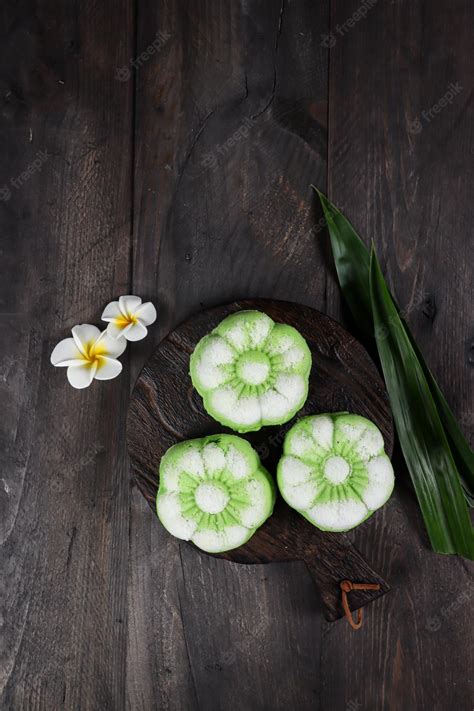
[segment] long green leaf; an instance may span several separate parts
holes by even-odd
[[[474,538],[468,510],[463,494],[458,474],[426,377],[387,287],[373,249],[370,264],[370,293],[377,345],[399,439],[407,466],[411,476],[432,546],[437,551],[443,553],[457,553],[474,560]]]
[[[466,500],[470,506],[474,506],[474,453],[468,444],[447,402],[434,377],[425,362],[417,344],[406,323],[402,319],[412,346],[422,367],[441,420],[455,462],[460,476]]]
[[[374,331],[369,285],[369,274],[370,258],[368,250],[350,223],[338,209],[316,188],[312,186],[319,195],[328,227],[340,286],[357,325],[362,334],[372,339]],[[451,451],[461,477],[466,499],[472,505],[474,501],[474,455],[458,425],[457,421],[429,369],[405,321],[402,319],[408,336],[422,368],[440,416]],[[394,304],[400,316],[400,310],[394,300]]]
[[[370,255],[365,245],[343,214],[316,188],[312,186],[320,198],[329,232],[334,259],[339,282],[344,296],[351,311],[357,327],[364,336],[373,338],[374,334],[369,284]]]

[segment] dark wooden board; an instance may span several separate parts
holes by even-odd
[[[284,435],[297,419],[308,414],[346,411],[366,416],[377,424],[383,433],[387,453],[391,454],[393,447],[393,426],[386,390],[376,369],[363,347],[337,322],[311,308],[287,302],[261,299],[241,301],[201,312],[171,332],[159,345],[138,378],[131,397],[127,425],[128,448],[133,473],[138,486],[154,511],[159,480],[158,471],[161,458],[167,449],[177,442],[227,430],[204,411],[201,399],[193,387],[189,375],[189,357],[200,339],[218,325],[223,318],[239,310],[252,309],[263,311],[277,322],[290,324],[304,336],[312,352],[313,364],[310,378],[308,399],[300,412],[282,427],[267,427],[245,436],[259,453],[263,463],[270,472],[275,472],[281,454]],[[345,535],[323,532],[313,526],[278,497],[274,513],[245,545],[217,556],[239,563],[265,563],[301,560],[307,564],[323,602],[326,619],[334,620],[344,615],[341,600],[340,582],[346,579],[356,582],[380,584],[380,590],[353,592],[350,597],[351,609],[361,607],[389,590],[387,583],[369,567]]]

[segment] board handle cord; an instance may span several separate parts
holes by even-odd
[[[347,619],[354,630],[357,630],[361,628],[363,620],[363,612],[361,607],[356,611],[357,617],[355,621],[354,619],[348,603],[348,593],[353,590],[380,590],[380,584],[370,583],[353,583],[347,579],[340,582],[342,594],[342,604]]]

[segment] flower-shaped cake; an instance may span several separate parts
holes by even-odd
[[[265,314],[257,311],[241,311],[226,318],[209,334],[200,340],[191,356],[190,371],[193,384],[203,399],[205,409],[216,421],[239,432],[257,431],[264,425],[282,424],[290,420],[303,405],[307,398],[309,373],[311,368],[311,353],[305,340],[294,327],[275,322]]]
[[[361,416],[345,413],[336,413],[311,416],[303,418],[288,431],[284,443],[284,454],[278,465],[277,478],[279,489],[285,501],[320,529],[331,531],[346,531],[358,525],[387,502],[392,492],[394,484],[394,475],[390,460],[384,451],[384,443],[382,435],[374,423]]]
[[[189,440],[172,446],[164,455],[160,464],[160,483],[157,498],[157,514],[165,528],[173,535],[181,539],[189,540],[206,552],[223,552],[243,545],[272,513],[275,500],[275,486],[271,477],[261,464],[257,454],[248,442],[234,435],[214,435],[199,439]]]

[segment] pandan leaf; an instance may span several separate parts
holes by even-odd
[[[340,287],[351,311],[357,327],[365,337],[373,337],[373,322],[369,286],[370,255],[366,247],[349,222],[339,210],[316,188],[312,186],[319,196],[323,209],[331,241],[331,245]]]
[[[374,334],[373,320],[369,286],[369,275],[370,259],[369,252],[359,236],[345,216],[316,188],[312,186],[320,198],[328,228],[338,277],[341,288],[355,321],[356,325],[364,336],[372,338]],[[405,321],[401,316],[399,308],[391,295],[395,307],[404,325],[406,332],[423,371],[439,414],[463,486],[465,498],[472,507],[474,503],[474,453],[469,446],[451,410],[427,365]]]
[[[432,546],[439,553],[457,553],[474,560],[474,538],[468,510],[463,494],[458,474],[444,430],[424,372],[387,287],[373,249],[370,264],[370,293],[377,345],[399,439],[417,496]]]
[[[457,467],[466,500],[470,506],[474,506],[474,455],[458,425],[456,420],[434,377],[426,364],[420,351],[405,321],[402,319],[408,336],[422,368],[439,414],[452,455]]]

